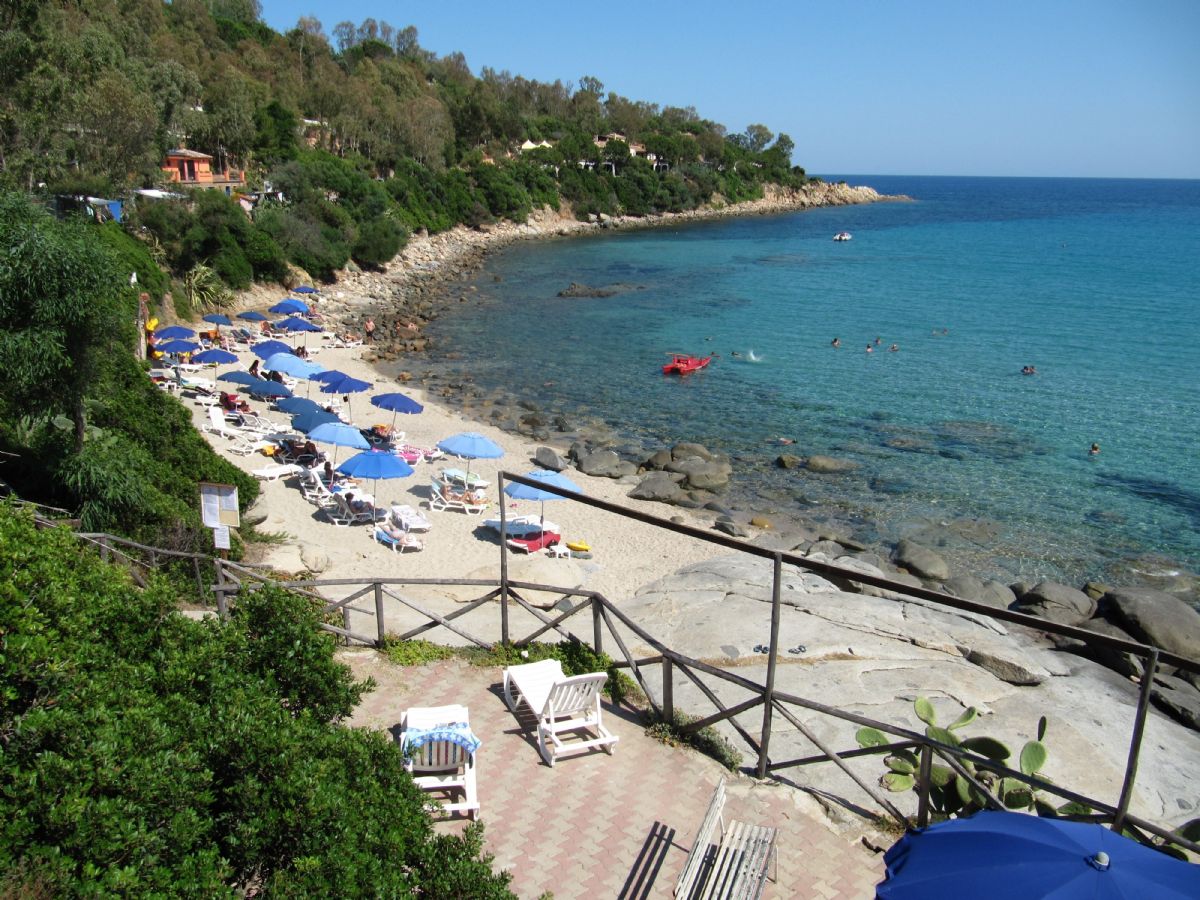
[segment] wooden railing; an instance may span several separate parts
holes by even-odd
[[[911,749],[919,753],[917,826],[926,825],[930,815],[931,766],[935,757],[967,781],[990,808],[1003,808],[1000,800],[967,768],[967,763],[1094,809],[1094,814],[1069,818],[1107,822],[1116,830],[1129,829],[1163,838],[1200,854],[1200,846],[1129,812],[1154,675],[1163,664],[1200,673],[1200,663],[1154,647],[981,604],[786,553],[766,549],[507,473],[499,474],[499,490],[508,479],[621,516],[772,561],[771,633],[764,684],[669,648],[600,593],[511,580],[508,575],[506,544],[507,516],[501,505],[500,581],[484,579],[382,578],[332,579],[280,582],[281,586],[319,600],[325,613],[342,613],[342,625],[325,624],[321,627],[345,640],[382,648],[388,639],[413,639],[442,627],[478,647],[491,648],[495,642],[466,628],[457,620],[476,609],[498,603],[500,642],[521,647],[552,631],[563,639],[582,642],[603,653],[609,639],[619,652],[611,654],[639,685],[655,715],[668,722],[675,722],[675,683],[680,676],[694,685],[716,711],[677,728],[686,734],[726,721],[755,756],[754,774],[763,777],[799,767],[830,761],[895,820],[908,828],[912,823],[877,787],[853,771],[847,760]],[[775,681],[779,655],[782,567],[786,565],[884,589],[892,596],[916,597],[934,604],[1024,626],[1141,658],[1144,667],[1121,790],[1115,805],[1086,796],[914,731],[777,689]],[[111,536],[79,535],[98,546],[102,555],[116,553],[138,565],[155,565],[160,559],[193,558],[199,580],[202,560],[212,561],[217,579],[209,588],[220,616],[227,616],[231,597],[274,581],[261,569],[197,554],[159,550]],[[796,713],[800,710],[878,730],[897,739],[886,746],[837,750],[827,745]],[[481,595],[444,616],[397,590],[403,586],[464,586],[481,588]],[[774,716],[781,716],[820,751],[816,755],[780,761],[770,756]],[[387,628],[385,599],[416,612],[424,621],[396,632]],[[527,590],[559,595],[563,601],[577,600],[553,617],[524,598]],[[704,679],[730,683],[750,696],[728,707]],[[539,622],[529,634],[514,636],[509,608],[515,605]],[[591,614],[591,635],[575,634],[565,623],[588,610]],[[638,637],[654,653],[635,659],[620,629]],[[735,717],[762,707],[761,725],[753,733]],[[352,612],[375,620],[370,634],[354,630]],[[325,590],[346,587],[356,588],[339,600],[328,600]],[[130,550],[149,554],[149,562],[131,557]],[[652,682],[650,671],[659,666],[658,678]]]

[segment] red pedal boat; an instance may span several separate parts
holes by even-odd
[[[713,358],[712,354],[705,357],[697,357],[685,354],[676,354],[671,355],[671,361],[663,366],[663,373],[685,375],[703,368],[709,364]]]

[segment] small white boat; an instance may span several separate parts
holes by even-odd
[[[852,240],[852,236],[849,232],[843,231],[836,234],[833,238],[834,241],[839,242],[848,241]]]

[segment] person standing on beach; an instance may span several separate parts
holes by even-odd
[[[364,325],[364,331],[367,342],[372,342],[376,326],[372,318],[368,317]]]

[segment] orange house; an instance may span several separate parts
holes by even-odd
[[[245,185],[245,171],[230,169],[223,171],[213,171],[213,157],[202,152],[181,148],[168,151],[161,169],[169,175],[172,182],[190,186],[213,188],[223,188],[228,195],[233,189]]]

